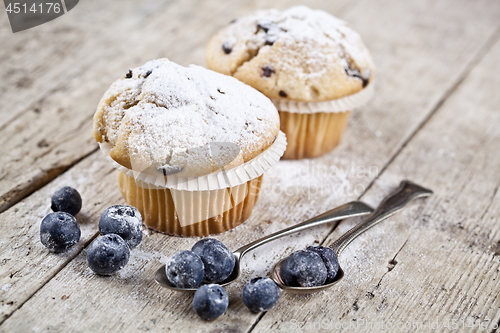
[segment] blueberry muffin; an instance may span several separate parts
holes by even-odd
[[[250,167],[272,148],[280,135],[278,113],[272,102],[256,90],[235,79],[197,66],[183,67],[164,58],[149,62],[138,68],[131,69],[120,79],[114,82],[104,95],[94,116],[93,136],[119,169],[118,180],[120,189],[127,203],[138,208],[147,226],[165,233],[190,236],[201,236],[225,231],[235,227],[249,217],[259,193],[263,170],[254,171]],[[234,170],[240,177],[230,176]]]
[[[358,34],[346,23],[321,10],[313,10],[304,6],[297,6],[281,12],[277,10],[260,11],[252,15],[236,19],[212,37],[207,46],[206,60],[209,68],[215,71],[232,76],[260,91],[272,100],[278,108],[281,120],[281,128],[287,135],[288,147],[284,157],[294,159],[319,156],[333,149],[339,142],[347,122],[350,109],[365,102],[368,96],[367,90],[373,80],[374,66],[370,55]]]

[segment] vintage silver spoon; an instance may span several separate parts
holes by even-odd
[[[333,243],[330,246],[336,254],[338,258],[347,245],[351,243],[354,239],[364,232],[383,220],[404,208],[406,204],[416,198],[430,196],[433,192],[409,181],[407,180],[401,182],[399,188],[393,193],[384,199],[377,209],[368,217],[343,235]],[[298,294],[309,294],[321,291],[331,287],[343,279],[344,273],[340,266],[337,274],[333,282],[324,285],[312,287],[293,287],[285,285],[281,277],[281,268],[285,259],[281,259],[273,268],[271,273],[271,277],[280,288],[287,292]]]
[[[235,259],[235,265],[231,274],[227,279],[220,284],[221,286],[225,286],[233,282],[239,277],[240,271],[240,262],[243,256],[248,252],[262,245],[282,237],[316,226],[352,217],[367,215],[373,212],[372,208],[360,201],[354,201],[333,209],[311,219],[264,237],[242,247],[233,252]],[[155,278],[156,282],[162,286],[174,290],[184,292],[195,292],[198,288],[178,288],[172,285],[167,278],[164,265],[156,271]]]

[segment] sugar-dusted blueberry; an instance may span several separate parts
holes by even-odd
[[[242,293],[243,302],[251,311],[256,313],[261,312],[267,311],[274,307],[277,303],[279,299],[280,295],[280,290],[274,281],[266,277],[258,277],[250,280],[244,287]]]
[[[139,245],[142,240],[142,218],[140,213],[137,208],[127,205],[115,205],[107,208],[103,213],[99,221],[99,231],[101,235],[112,234],[117,234],[126,242],[130,249],[131,249]]]
[[[68,213],[64,212],[55,212],[47,215],[42,219],[40,227],[40,235],[41,243],[48,248],[49,251],[57,253],[65,251],[76,244],[80,240],[81,232],[75,217]]]
[[[226,41],[222,44],[222,48],[225,54],[230,54],[232,51],[232,43],[231,43],[227,41]]]
[[[332,249],[328,247],[318,246],[308,246],[307,249],[316,253],[319,254],[324,263],[327,270],[327,276],[325,284],[332,283],[338,271],[339,267],[338,259],[335,253]]]
[[[86,257],[88,265],[94,272],[100,275],[110,275],[125,267],[129,260],[130,254],[129,248],[123,239],[119,235],[113,234],[107,234],[96,238],[90,245],[87,251],[87,255]]]
[[[178,252],[169,259],[166,265],[166,275],[171,284],[179,288],[197,288],[203,280],[204,274],[204,265],[200,257],[195,253],[187,250]]]
[[[262,68],[262,76],[265,77],[269,77],[276,72],[274,71],[273,67],[269,66],[265,66],[263,67]]]
[[[217,318],[221,316],[226,311],[229,302],[227,294],[224,289],[220,286],[216,284],[207,284],[202,286],[195,292],[193,302],[193,308],[198,315],[202,318],[206,320],[212,320]]]
[[[68,213],[74,216],[81,210],[82,204],[82,199],[80,195],[77,190],[69,186],[65,186],[57,190],[53,195],[51,201],[51,208],[54,212],[61,211]]]
[[[210,238],[206,238],[195,243],[192,249],[193,252],[199,255],[204,264],[205,268],[204,281],[211,283],[219,283],[225,280],[232,273],[235,263],[235,259],[233,253],[227,249],[227,248],[223,243],[216,239]]]
[[[293,253],[287,258],[284,261],[281,270],[281,276],[286,286],[303,287],[310,287],[323,285],[325,283],[327,275],[327,270],[323,261],[320,255],[312,251],[306,250],[300,250]]]

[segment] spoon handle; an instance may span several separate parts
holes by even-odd
[[[333,209],[313,218],[293,226],[264,237],[257,240],[242,247],[235,251],[235,254],[238,253],[242,256],[246,253],[262,245],[282,237],[319,225],[351,217],[367,215],[373,212],[373,209],[367,205],[359,201],[353,201]]]
[[[377,209],[368,217],[339,238],[332,244],[330,246],[338,256],[345,248],[353,240],[361,234],[388,217],[402,209],[411,201],[416,198],[429,196],[434,192],[409,181],[404,179],[396,191],[384,199]]]

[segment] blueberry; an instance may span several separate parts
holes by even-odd
[[[328,247],[318,246],[310,246],[306,249],[319,254],[325,265],[327,270],[327,276],[325,284],[332,283],[339,269],[339,265],[337,257],[335,253],[332,249]]]
[[[303,287],[321,286],[325,283],[327,275],[327,270],[323,261],[320,255],[312,251],[306,250],[300,250],[293,253],[287,258],[284,260],[281,271],[281,276],[286,286]]]
[[[81,232],[76,220],[73,216],[65,212],[54,212],[45,216],[41,222],[40,229],[40,235],[41,243],[48,248],[49,251],[57,253],[65,251],[76,244],[80,240]]]
[[[87,251],[87,262],[89,267],[96,273],[100,275],[110,275],[126,266],[129,260],[130,254],[129,248],[123,239],[119,235],[113,234],[107,234],[96,238],[90,245]]]
[[[107,208],[102,215],[99,222],[99,231],[101,235],[112,234],[117,234],[126,242],[130,249],[131,249],[139,245],[142,240],[142,218],[140,213],[135,207],[126,205],[116,205]]]
[[[192,251],[199,255],[205,266],[205,270],[204,281],[211,283],[219,283],[225,280],[232,273],[235,263],[235,259],[233,253],[227,249],[227,248],[223,243],[216,239],[210,238],[206,238],[199,241],[193,246]]]
[[[226,311],[229,302],[227,294],[224,289],[220,286],[216,284],[208,284],[202,286],[195,292],[193,302],[193,307],[196,313],[202,318],[206,320],[211,320],[219,317]]]
[[[54,193],[52,197],[51,203],[51,207],[54,212],[61,211],[68,213],[74,216],[81,210],[82,204],[82,199],[80,195],[76,189],[66,186],[61,188]]]
[[[191,251],[180,251],[173,255],[168,261],[166,267],[166,274],[169,280],[175,287],[182,288],[197,288],[203,280],[204,274],[204,265],[200,257],[195,253]]]
[[[256,313],[270,310],[272,308],[276,305],[279,299],[280,295],[280,290],[276,284],[270,279],[266,277],[258,277],[250,280],[244,287],[242,293],[243,302],[251,311]]]

